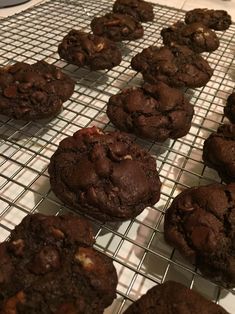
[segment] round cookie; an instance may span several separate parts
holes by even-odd
[[[235,123],[235,92],[231,93],[227,99],[226,106],[224,108],[224,115],[233,123]]]
[[[107,107],[107,114],[112,123],[120,129],[127,132],[131,132],[141,137],[155,141],[162,142],[169,138],[175,139],[186,135],[191,127],[191,123],[194,111],[193,107],[185,97],[181,91],[170,87],[161,81],[153,85],[146,83],[141,87],[136,87],[127,89],[116,95],[112,96],[109,100]]]
[[[147,152],[134,143],[125,133],[118,132],[105,132],[95,127],[91,128],[86,128],[78,131],[72,136],[64,139],[59,145],[58,149],[51,158],[48,171],[50,176],[51,187],[53,191],[59,199],[73,208],[82,211],[91,216],[103,221],[126,220],[137,216],[142,210],[148,206],[154,205],[159,199],[160,195],[160,182],[156,168],[156,160]]]
[[[74,81],[53,65],[48,64],[44,61],[39,61],[34,64],[30,65],[22,62],[18,62],[11,66],[8,66],[0,69],[0,114],[6,115],[12,118],[18,119],[22,119],[27,121],[54,117],[60,112],[63,102],[70,98],[74,90]]]
[[[111,40],[116,41],[130,40],[134,40],[138,39],[142,37],[144,32],[143,27],[140,22],[133,17],[129,15],[125,14],[113,13],[108,13],[101,17],[95,17],[91,22],[91,28],[94,34],[98,36],[102,36],[107,37]]]
[[[63,39],[58,48],[58,52],[60,57],[71,63],[81,67],[86,65],[92,70],[97,70],[110,69],[120,64],[122,58],[121,53],[115,43],[104,37],[102,37],[76,30],[71,30]]]
[[[164,45],[170,46],[173,44],[185,45],[194,51],[198,53],[205,52],[211,52],[215,50],[219,47],[219,40],[215,32],[201,23],[193,23],[188,25],[182,22],[178,21],[178,22],[169,27],[162,29],[161,34],[163,41]]]
[[[203,152],[203,160],[205,165],[216,170],[223,181],[227,182],[227,183],[235,181],[235,124],[224,124],[218,128],[217,132],[211,133],[209,137],[204,141]]]
[[[85,313],[89,314],[96,313],[102,314],[105,308],[110,305],[116,296],[117,275],[111,259],[92,248],[94,241],[91,228],[87,221],[76,216],[69,215],[59,216],[47,216],[40,214],[34,214],[26,217],[12,232],[9,240],[0,244],[0,313],[11,313],[18,314],[22,313],[39,314],[62,314],[66,313],[80,314]]]
[[[222,307],[208,300],[195,291],[189,289],[180,283],[172,281],[168,281],[164,283],[155,286],[148,290],[146,294],[133,303],[124,313],[125,314],[168,314],[187,314],[191,313],[212,314],[229,314]]]
[[[228,29],[232,22],[231,17],[226,11],[222,10],[216,10],[202,9],[198,8],[200,9],[194,9],[187,12],[186,13],[185,17],[185,21],[188,25],[195,22],[199,22],[205,25],[210,28],[221,31],[224,30]]]
[[[207,61],[186,46],[172,45],[170,47],[162,46],[164,47],[151,46],[145,49],[132,58],[131,63],[132,68],[137,71],[142,73],[144,80],[150,83],[155,83],[159,81],[162,81],[167,84],[174,87],[190,87],[194,88],[206,85],[213,73],[213,71]]]
[[[235,183],[228,185],[214,184],[186,189],[175,198],[165,214],[164,231],[165,240],[171,245],[178,249],[183,256],[198,267],[201,273],[213,281],[227,287],[235,287]]]
[[[141,0],[116,0],[113,6],[113,11],[116,13],[127,14],[132,16],[138,20],[142,22],[152,21],[154,19],[153,6],[151,3]]]

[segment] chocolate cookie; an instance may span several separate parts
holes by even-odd
[[[164,230],[165,240],[180,251],[183,256],[198,267],[202,274],[214,281],[228,287],[235,287],[235,184],[226,185],[218,184],[211,184],[211,185],[196,187],[187,189],[177,196],[167,210],[165,216]]]
[[[194,9],[187,12],[186,13],[185,17],[185,21],[188,25],[195,22],[199,22],[207,26],[208,27],[219,31],[228,29],[232,22],[231,17],[226,11],[222,10],[216,10],[202,9],[198,8],[200,9]]]
[[[233,94],[230,94],[227,100],[226,106],[224,108],[224,115],[233,123],[235,123],[235,92],[231,93]]]
[[[113,6],[113,11],[116,13],[127,14],[132,16],[138,20],[142,22],[152,21],[154,19],[153,6],[151,3],[143,1],[144,0],[116,0]]]
[[[210,67],[207,61],[186,46],[174,45],[170,47],[162,46],[164,47],[151,46],[145,49],[132,58],[131,63],[132,68],[137,71],[142,73],[144,80],[150,83],[155,83],[159,81],[162,81],[171,86],[176,87],[192,87],[192,88],[204,86],[209,80],[213,73],[213,71]]]
[[[139,39],[139,38],[143,37],[143,32],[144,34],[143,28],[139,21],[129,15],[122,14],[116,13],[109,13],[101,17],[96,17],[92,20],[91,24],[91,28],[94,34],[100,36],[108,37],[110,39],[114,41],[133,40]]]
[[[117,47],[115,43],[104,37],[97,36],[80,31],[76,30],[71,30],[63,39],[58,48],[58,52],[61,58],[65,59],[67,61],[80,67],[84,66],[88,66],[92,70],[97,70],[110,69],[120,64],[122,58],[120,50]]]
[[[188,25],[180,21],[167,28],[163,28],[161,32],[161,36],[163,37],[163,41],[164,45],[170,46],[173,44],[185,45],[194,51],[198,53],[205,52],[211,52],[215,50],[219,47],[219,40],[215,32],[201,23],[193,23]]]
[[[16,119],[22,119],[27,121],[53,117],[60,112],[63,102],[70,98],[74,90],[74,82],[66,75],[61,72],[58,68],[43,61],[39,61],[36,63],[31,65],[24,63],[18,62],[14,65],[5,67],[0,70],[0,113]]]
[[[107,114],[112,123],[120,129],[124,131],[131,132],[141,137],[157,141],[162,142],[169,138],[175,139],[186,135],[191,127],[191,122],[194,111],[192,106],[181,91],[170,87],[161,81],[153,85],[146,83],[141,87],[127,89],[116,95],[112,96],[109,100],[107,107]]]
[[[218,128],[217,132],[214,132],[205,140],[203,148],[203,158],[205,165],[216,170],[223,181],[227,182],[227,183],[235,181],[235,124],[224,124]]]
[[[40,214],[34,214],[26,217],[12,232],[9,240],[0,244],[0,313],[9,314],[27,313],[34,314],[64,314],[103,313],[104,309],[111,304],[116,296],[117,276],[116,271],[110,258],[96,251],[92,247],[94,240],[91,228],[85,220],[72,215],[60,216],[47,216]]]
[[[168,314],[187,314],[191,313],[210,314],[229,314],[222,307],[208,300],[199,294],[195,291],[189,289],[180,283],[172,281],[168,281],[152,288],[144,295],[130,306],[124,313],[125,314]]]
[[[73,208],[84,212],[103,221],[124,220],[135,217],[146,207],[154,204],[159,200],[160,192],[160,182],[156,168],[156,163],[154,158],[147,152],[134,143],[126,134],[119,132],[105,132],[95,127],[80,130],[70,137],[66,138],[60,143],[58,148],[51,159],[49,167],[50,180],[52,189],[58,198]]]

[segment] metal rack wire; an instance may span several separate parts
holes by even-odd
[[[59,142],[65,137],[72,134],[80,128],[95,125],[105,129],[112,129],[105,112],[107,101],[111,95],[128,86],[137,85],[141,82],[141,76],[130,68],[130,59],[138,52],[152,44],[161,45],[160,31],[162,27],[184,18],[184,11],[158,5],[154,6],[155,18],[153,22],[144,24],[145,34],[143,38],[137,41],[120,44],[123,56],[123,62],[112,70],[91,72],[85,68],[80,69],[61,60],[56,52],[58,44],[66,33],[72,28],[90,30],[89,25],[93,16],[99,16],[111,10],[112,2],[104,0],[100,1],[52,0],[30,9],[22,13],[1,21],[0,38],[0,66],[20,61],[31,63],[42,59],[59,67],[77,80],[74,94],[64,105],[64,109],[55,119],[33,122],[16,121],[0,115],[0,241],[5,240],[11,230],[27,213],[38,212],[56,214],[68,211],[51,192],[47,170],[50,157],[56,149]],[[233,24],[228,31],[218,33],[220,40],[220,47],[216,52],[204,55],[214,69],[214,76],[204,88],[185,91],[196,109],[193,124],[188,135],[175,141],[171,140],[161,144],[137,139],[156,159],[163,186],[160,200],[153,208],[148,208],[134,220],[118,224],[102,224],[92,221],[96,235],[96,248],[111,257],[114,261],[119,277],[116,302],[104,313],[122,313],[132,301],[136,299],[154,285],[169,279],[174,279],[183,283],[189,287],[198,290],[208,298],[220,304],[231,313],[235,313],[234,300],[234,291],[219,287],[201,276],[193,266],[189,264],[172,248],[165,243],[163,237],[163,222],[165,210],[176,195],[186,187],[220,181],[215,172],[203,165],[201,158],[204,139],[223,122],[223,108],[227,97],[235,87],[235,65],[233,64],[235,52],[235,25]]]

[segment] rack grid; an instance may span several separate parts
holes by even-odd
[[[153,22],[144,24],[145,33],[143,38],[135,41],[119,44],[122,51],[123,59],[120,65],[111,70],[91,72],[86,68],[80,69],[61,60],[56,52],[58,44],[67,32],[72,28],[90,31],[89,25],[92,18],[111,11],[113,2],[105,0],[98,1],[51,0],[11,17],[1,21],[0,38],[0,65],[3,66],[20,61],[31,63],[42,59],[57,66],[76,80],[74,95],[64,105],[63,111],[54,119],[31,122],[10,119],[0,114],[0,241],[5,240],[13,228],[27,213],[38,212],[55,215],[70,211],[51,192],[47,170],[50,157],[57,148],[59,142],[67,136],[72,134],[80,128],[95,125],[107,130],[113,129],[106,115],[106,103],[111,95],[119,92],[122,88],[140,84],[143,78],[130,68],[130,60],[134,55],[150,45],[162,45],[160,30],[167,25],[184,18],[184,11],[164,6],[154,5],[155,18]],[[220,287],[201,276],[195,267],[186,262],[175,250],[164,242],[163,235],[164,212],[176,195],[185,188],[209,183],[220,180],[215,171],[204,166],[201,160],[203,143],[210,133],[224,122],[223,111],[226,99],[235,87],[235,66],[234,62],[235,50],[235,27],[233,23],[228,31],[217,33],[220,39],[220,48],[213,53],[204,55],[214,69],[214,74],[209,83],[203,88],[185,91],[195,109],[195,114],[189,134],[181,139],[167,141],[163,144],[136,139],[138,143],[147,149],[156,159],[162,183],[161,200],[153,207],[147,208],[135,219],[121,223],[110,223],[102,224],[89,218],[94,228],[96,236],[96,249],[111,257],[118,272],[119,282],[117,290],[117,299],[104,313],[121,313],[136,299],[154,285],[170,279],[176,280],[191,288],[199,291],[208,298],[220,304],[229,312],[235,313],[234,300],[235,291]]]

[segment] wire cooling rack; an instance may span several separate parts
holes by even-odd
[[[140,84],[142,77],[130,68],[130,59],[144,48],[154,44],[161,45],[160,31],[162,27],[184,18],[185,11],[154,5],[155,18],[153,22],[144,24],[145,33],[143,38],[136,41],[120,44],[123,56],[123,62],[112,70],[91,72],[86,68],[80,69],[61,60],[57,53],[58,43],[71,28],[90,30],[89,25],[92,18],[110,11],[113,3],[109,1],[62,1],[56,0],[46,2],[15,16],[1,20],[0,39],[0,66],[11,64],[17,61],[24,61],[31,63],[42,59],[57,66],[76,80],[75,93],[64,105],[64,109],[55,119],[32,122],[17,121],[0,115],[0,241],[5,240],[14,226],[27,214],[33,212],[56,214],[68,211],[51,192],[47,170],[50,157],[57,148],[59,142],[65,137],[72,134],[80,128],[96,125],[104,129],[113,129],[106,115],[106,104],[110,96],[125,87]],[[165,210],[177,194],[187,187],[205,184],[220,180],[215,171],[204,166],[201,160],[204,139],[223,122],[223,109],[227,96],[234,90],[235,67],[233,63],[235,52],[235,26],[234,24],[225,32],[217,32],[220,39],[220,47],[216,52],[204,55],[214,69],[214,74],[209,83],[203,88],[185,91],[195,109],[195,114],[189,134],[183,138],[174,141],[170,140],[162,144],[137,139],[138,143],[146,148],[156,159],[162,183],[161,199],[154,207],[145,209],[136,219],[118,224],[102,224],[92,221],[96,235],[96,248],[112,258],[118,273],[119,281],[116,300],[104,313],[123,313],[130,303],[146,292],[152,286],[170,279],[176,280],[193,289],[197,290],[208,298],[220,304],[231,313],[235,313],[234,291],[222,288],[204,278],[172,248],[165,243],[163,237],[163,223]]]

